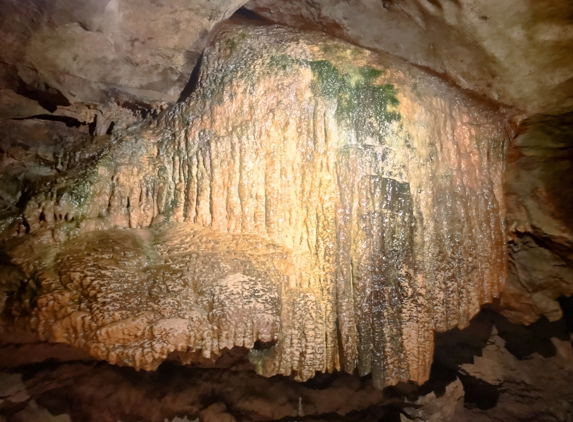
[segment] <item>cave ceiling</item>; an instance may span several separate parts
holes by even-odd
[[[497,2],[460,0],[348,1],[328,0],[275,2],[271,0],[233,1],[208,1],[159,0],[148,3],[136,0],[76,2],[72,0],[27,1],[3,0],[0,33],[4,43],[0,56],[2,87],[21,95],[30,91],[50,97],[53,102],[47,106],[88,103],[104,106],[119,102],[172,102],[178,99],[187,82],[213,27],[243,6],[273,21],[291,26],[318,29],[363,47],[395,55],[448,79],[461,88],[528,113],[559,113],[572,109],[573,63],[570,46],[573,41],[573,5],[567,0],[528,1],[512,0]],[[14,102],[20,106],[19,117],[38,112],[30,102],[11,92],[4,92],[4,103],[15,112]]]

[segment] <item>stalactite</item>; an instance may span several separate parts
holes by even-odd
[[[96,157],[48,186],[39,187],[22,214],[32,229],[27,241],[14,241],[10,252],[13,262],[43,285],[29,321],[45,340],[74,344],[109,362],[153,370],[172,352],[188,352],[189,359],[217,357],[223,348],[238,346],[251,349],[250,358],[262,375],[284,374],[306,381],[318,372],[344,371],[370,374],[378,388],[410,380],[421,383],[429,377],[434,332],[467,325],[483,304],[498,296],[506,271],[505,234],[501,188],[505,139],[499,112],[456,92],[440,80],[402,62],[385,58],[322,35],[272,26],[226,26],[205,52],[198,88],[184,103],[175,105],[157,118],[115,135]],[[56,210],[70,219],[52,224],[39,221],[38,215]],[[254,347],[258,340],[269,347]]]

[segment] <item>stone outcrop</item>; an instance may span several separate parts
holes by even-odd
[[[573,58],[570,46],[573,32],[573,6],[569,0],[547,0],[525,3],[520,0],[507,0],[500,2],[473,0],[299,0],[284,2],[269,0],[251,0],[244,6],[273,21],[295,27],[316,28],[366,48],[387,52],[444,76],[462,88],[529,113],[542,113],[557,114],[570,111],[573,106],[571,95],[573,91]]]
[[[472,422],[573,421],[573,295],[573,228],[571,153],[573,96],[572,7],[571,1],[397,0],[248,0],[86,0],[0,0],[0,422],[65,421],[235,421],[364,422],[431,421]],[[310,31],[318,30],[353,45]]]
[[[171,103],[188,94],[188,82],[212,29],[243,5],[276,22],[299,27],[314,27],[363,47],[389,53],[444,76],[463,88],[530,113],[559,113],[570,111],[572,104],[569,96],[573,72],[570,47],[572,30],[570,1],[545,0],[527,4],[517,0],[491,3],[483,0],[430,1],[424,0],[335,0],[276,2],[272,0],[228,0],[206,1],[160,0],[143,4],[136,0],[88,0],[79,5],[69,0],[25,1],[1,0],[0,34],[3,41],[0,57],[0,117],[21,117],[63,112],[68,105],[99,109],[100,121],[108,118],[114,105],[120,104],[123,110],[145,110],[157,103]]]
[[[60,173],[31,181],[17,211],[5,218],[4,243],[10,266],[25,282],[8,304],[12,314],[27,319],[43,340],[72,344],[108,362],[153,370],[173,352],[184,362],[208,360],[235,346],[251,349],[250,360],[262,375],[284,374],[306,381],[318,372],[344,371],[370,374],[377,388],[411,380],[421,383],[429,377],[434,332],[467,325],[483,304],[498,296],[505,279],[507,263],[502,185],[506,134],[502,124],[503,112],[456,92],[440,80],[406,64],[393,61],[323,35],[272,26],[225,26],[205,52],[198,87],[187,100],[128,130],[95,138],[88,148],[70,147]]]
[[[0,80],[4,87],[22,96],[38,100],[47,114],[57,107],[73,104],[112,104],[122,99],[130,101],[132,108],[156,101],[173,102],[177,100],[189,80],[192,71],[205,45],[209,31],[220,21],[228,18],[243,2],[235,0],[200,1],[164,0],[142,3],[136,0],[84,1],[80,3],[68,0],[29,1],[4,0],[0,2],[3,13],[0,19],[0,37],[3,47],[0,51]]]
[[[499,309],[508,317],[517,322],[529,324],[537,320],[540,315],[545,315],[551,320],[561,319],[562,313],[561,308],[556,298],[573,295],[573,197],[571,191],[573,180],[572,162],[573,154],[573,117],[571,113],[560,116],[535,116],[523,121],[508,153],[505,190],[508,204],[508,224],[510,232],[510,268],[508,282],[500,298]]]
[[[213,28],[246,2],[239,1],[182,2],[178,0],[161,0],[144,7],[135,1],[86,1],[80,7],[67,0],[51,0],[43,2],[0,0],[0,32],[2,43],[0,54],[0,135],[8,144],[32,142],[37,144],[35,136],[52,149],[60,127],[64,138],[77,137],[89,143],[92,135],[102,136],[123,130],[149,116],[154,117],[169,105],[186,98],[195,85],[203,49]],[[306,28],[313,27],[372,50],[388,52],[490,100],[510,105],[526,113],[563,113],[571,110],[570,4],[566,1],[541,1],[526,5],[522,2],[444,1],[299,1],[273,3],[267,0],[252,0],[245,6],[273,21]],[[561,313],[554,298],[572,293],[567,282],[571,268],[567,247],[559,241],[541,245],[547,237],[525,233],[517,243],[511,243],[512,259],[507,287],[499,309],[516,321],[530,323],[543,313],[557,319]],[[0,194],[3,209],[13,208],[26,182],[12,171],[12,176]],[[517,167],[527,165],[527,159],[509,163],[508,185],[529,181]],[[519,188],[509,195],[518,202],[528,201],[528,188]],[[28,170],[54,172],[44,164],[35,170],[27,163]],[[45,147],[41,147],[39,160],[45,160]],[[553,162],[547,157],[542,160],[550,169]],[[152,22],[153,32],[146,28]],[[536,261],[539,268],[531,268]]]
[[[244,353],[224,356],[216,367],[180,366],[170,361],[153,373],[86,361],[53,361],[34,365],[6,366],[4,360],[0,361],[0,420],[17,421],[86,421],[111,422],[137,420],[144,422],[223,421],[247,422],[252,421],[358,422],[405,421],[474,422],[488,421],[521,422],[525,420],[553,421],[570,421],[573,414],[573,387],[569,381],[573,373],[573,347],[565,318],[550,324],[545,318],[527,327],[517,325],[490,311],[482,311],[465,330],[455,330],[437,335],[436,360],[430,381],[418,388],[412,384],[403,384],[380,391],[373,388],[369,380],[346,374],[318,374],[314,379],[301,383],[282,377],[263,378],[255,374]]]
[[[0,93],[0,120],[9,119],[55,120],[87,128],[97,136],[125,128],[151,115],[155,115],[168,105],[186,97],[194,82],[193,70],[199,61],[210,32],[220,21],[228,18],[244,1],[237,0],[203,1],[163,0],[143,3],[137,0],[89,0],[79,3],[72,0],[23,1],[15,0],[0,0]]]
[[[463,407],[464,403],[464,390],[463,385],[458,378],[455,381],[445,387],[445,391],[441,394],[433,391],[425,395],[421,395],[413,402],[406,402],[409,407],[400,416],[400,422],[417,421],[438,422],[451,421],[462,422],[464,419],[463,415],[464,411]]]

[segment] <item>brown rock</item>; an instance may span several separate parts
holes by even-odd
[[[498,111],[458,94],[439,80],[413,68],[318,34],[265,25],[225,27],[206,52],[198,90],[187,101],[164,112],[159,119],[99,140],[99,151],[55,180],[37,184],[24,208],[22,236],[6,246],[10,257],[27,277],[36,277],[41,286],[30,323],[44,340],[72,344],[103,360],[152,370],[172,352],[200,352],[204,358],[220,355],[222,349],[237,346],[251,348],[250,360],[262,375],[284,374],[306,381],[318,372],[340,370],[372,375],[377,388],[411,380],[421,383],[428,378],[433,348],[433,331],[466,326],[482,305],[497,296],[505,280],[506,262],[501,184],[505,138]],[[269,344],[254,349],[256,341]]]
[[[546,315],[552,322],[562,317],[561,309],[556,300],[560,295],[573,296],[573,198],[570,187],[573,183],[573,170],[572,166],[573,148],[572,116],[568,114],[559,117],[537,116],[523,122],[510,150],[506,173],[506,191],[508,207],[508,225],[511,231],[510,252],[510,271],[508,283],[501,296],[499,306],[502,313],[512,320],[521,323],[532,323],[541,315]]]
[[[198,1],[168,0],[141,3],[137,0],[86,1],[79,3],[67,0],[50,0],[45,2],[2,0],[0,6],[3,12],[0,22],[0,37],[3,41],[0,56],[3,73],[13,76],[2,81],[14,89],[20,86],[44,96],[48,93],[70,103],[111,103],[123,93],[133,96],[136,102],[175,101],[183,90],[206,42],[207,35],[216,23],[229,17],[244,1],[236,0]]]
[[[0,89],[0,120],[8,118],[20,118],[43,114],[47,111],[43,108],[35,101],[20,95],[9,89]]]
[[[463,416],[463,403],[464,391],[463,386],[459,379],[457,379],[447,386],[444,394],[437,396],[435,391],[420,397],[415,401],[411,403],[407,402],[405,412],[408,415],[400,414],[401,422],[413,421],[436,422],[461,422],[464,420],[459,416]]]
[[[365,0],[327,0],[278,2],[273,0],[250,0],[246,7],[275,22],[297,27],[313,27],[366,48],[390,53],[411,63],[431,70],[451,80],[460,87],[531,113],[563,113],[572,109],[573,58],[570,46],[573,29],[571,18],[573,6],[568,0],[548,0],[525,3],[520,0],[497,2],[478,0]]]
[[[495,407],[484,409],[473,407],[465,410],[467,420],[479,422],[490,420],[515,421],[531,420],[548,421],[570,421],[573,416],[573,391],[569,381],[573,375],[573,346],[570,339],[564,340],[551,337],[551,342],[554,347],[553,355],[543,356],[538,353],[534,353],[526,359],[518,359],[506,349],[505,342],[494,332],[481,357],[477,357],[475,363],[463,365],[462,368],[467,374],[495,385],[499,385],[500,395]]]

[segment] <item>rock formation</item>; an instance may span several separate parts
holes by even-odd
[[[482,305],[497,297],[505,279],[506,263],[501,180],[506,137],[496,111],[452,91],[442,82],[404,64],[396,63],[323,35],[264,25],[224,27],[205,53],[198,88],[186,102],[166,111],[157,119],[95,142],[83,160],[71,151],[66,169],[56,177],[42,178],[31,188],[21,216],[12,216],[6,251],[29,285],[37,287],[22,298],[31,313],[30,324],[44,340],[71,344],[112,363],[154,370],[171,352],[182,352],[185,361],[211,357],[235,346],[252,349],[250,358],[263,375],[284,374],[306,381],[317,372],[340,370],[370,374],[378,388],[412,380],[422,383],[428,378],[433,348],[433,332],[466,326]]]
[[[573,134],[572,117],[570,113],[558,117],[550,116],[535,116],[523,121],[508,154],[505,191],[508,205],[508,222],[511,238],[509,250],[511,259],[509,281],[502,295],[499,307],[505,315],[515,321],[528,324],[537,320],[540,315],[545,315],[551,320],[559,320],[562,316],[561,308],[556,299],[563,295],[573,296],[573,216],[573,199],[570,190],[572,180]]]
[[[550,323],[545,319],[528,327],[513,324],[493,312],[479,313],[467,329],[450,331],[437,336],[436,360],[431,381],[418,389],[412,384],[403,384],[380,391],[374,388],[369,379],[343,374],[319,374],[304,384],[284,377],[263,378],[255,374],[244,355],[224,355],[215,366],[180,366],[169,362],[150,372],[85,361],[62,361],[19,367],[17,372],[0,372],[0,398],[3,402],[3,415],[10,421],[87,421],[110,422],[138,420],[158,422],[171,421],[276,421],[295,420],[309,422],[405,422],[411,420],[449,422],[501,420],[515,422],[527,420],[554,421],[570,421],[573,414],[573,387],[569,381],[573,373],[573,349],[565,321]],[[8,371],[2,359],[0,369]]]
[[[283,2],[268,0],[251,0],[244,6],[273,21],[295,27],[313,27],[353,43],[377,51],[384,51],[405,59],[410,63],[444,76],[462,89],[469,90],[494,101],[514,107],[529,114],[541,113],[560,114],[570,111],[573,106],[571,95],[573,88],[573,62],[570,48],[573,25],[571,18],[573,6],[569,0],[542,0],[527,4],[519,0],[506,0],[499,2],[472,0],[298,0]]]
[[[573,252],[571,180],[572,7],[569,1],[399,0],[378,1],[162,0],[0,1],[0,421],[318,421],[339,422],[456,421],[573,421],[573,393],[569,381],[573,368]]]

